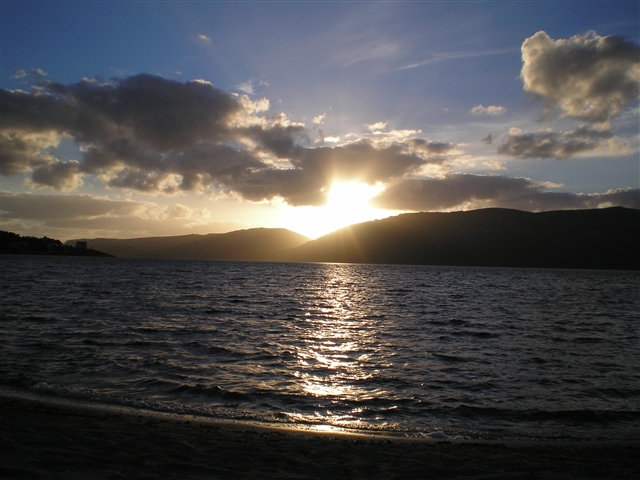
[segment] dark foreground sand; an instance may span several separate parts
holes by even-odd
[[[640,443],[524,444],[468,443],[311,433],[225,422],[201,421],[191,418],[108,411],[90,407],[46,404],[36,400],[0,397],[1,433],[0,457],[1,461],[0,479],[56,478],[65,479],[108,479],[141,478],[156,479],[253,478],[257,479],[326,478],[334,480],[353,478],[408,479],[412,478],[437,479],[529,479],[640,478]]]

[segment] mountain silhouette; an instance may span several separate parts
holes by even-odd
[[[89,247],[120,257],[220,260],[352,263],[558,268],[611,269],[640,270],[640,210],[612,207],[603,209],[551,211],[536,213],[498,208],[446,213],[410,213],[346,227],[312,241],[301,235],[285,229],[256,228],[221,234],[139,238],[135,239],[83,239]]]
[[[535,213],[508,209],[494,208],[452,213],[411,213],[346,227],[289,251],[283,259],[291,261],[472,266],[613,269],[640,269],[640,210],[613,207],[603,209],[554,211]]]

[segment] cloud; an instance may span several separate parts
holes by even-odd
[[[139,202],[107,200],[93,197],[89,195],[37,195],[25,193],[18,194],[2,191],[2,197],[3,201],[2,208],[5,217],[12,218],[19,218],[29,220],[48,220],[89,218],[110,215],[115,216],[130,215],[140,211],[144,204]]]
[[[248,95],[252,95],[256,94],[256,88],[264,85],[269,86],[269,84],[262,80],[250,79],[235,86],[235,90],[236,89]]]
[[[254,84],[252,80],[248,80],[248,81],[242,83],[236,86],[237,89],[247,94],[254,94],[255,92],[254,88]]]
[[[595,208],[618,205],[633,208],[640,209],[640,189],[628,189],[612,190],[605,193],[583,194],[544,191],[548,184],[535,182],[529,179],[493,175],[489,176],[451,173],[442,178],[434,178],[418,180],[401,180],[389,187],[370,202],[380,208],[399,210],[422,211],[445,210],[464,210],[491,207],[517,208],[522,210],[537,211],[564,209]]]
[[[375,123],[370,125],[366,125],[367,128],[372,132],[383,130],[387,127],[388,122],[377,122]]]
[[[3,129],[0,132],[0,163],[3,176],[13,176],[25,172],[31,171],[33,168],[53,161],[50,150],[59,144],[64,135],[54,131],[37,132],[24,132],[19,130]],[[3,111],[3,124],[5,119]]]
[[[514,52],[518,50],[511,48],[490,50],[475,52],[466,51],[452,52],[433,52],[426,58],[420,61],[398,67],[392,71],[397,71],[415,68],[424,66],[439,62],[453,60],[482,57],[487,56],[500,55]]]
[[[505,142],[498,147],[498,154],[521,158],[542,158],[565,159],[581,153],[603,149],[608,147],[614,152],[620,149],[620,145],[613,140],[613,134],[607,129],[596,129],[583,125],[573,131],[567,132],[561,132],[545,131],[533,133],[523,133],[518,129],[511,129]]]
[[[83,182],[79,173],[79,162],[74,160],[63,162],[56,160],[34,169],[32,176],[32,183],[38,186],[47,186],[59,191],[69,191],[81,186]]]
[[[507,112],[506,107],[493,105],[491,106],[485,107],[482,105],[478,105],[472,108],[471,113],[475,115],[485,114],[495,116],[501,115]]]
[[[140,180],[143,176],[159,178],[174,174],[192,178],[194,174],[210,175],[229,168],[229,162],[247,160],[246,169],[263,163],[227,144],[239,141],[239,129],[232,126],[245,123],[260,108],[247,99],[216,89],[210,83],[197,81],[181,83],[149,75],[139,75],[108,84],[87,80],[69,86],[48,82],[31,92],[1,90],[1,102],[3,114],[2,137],[2,155],[3,175],[12,175],[33,170],[32,183],[58,188],[72,184],[71,175],[95,174],[115,185],[147,191],[154,189],[152,182]],[[45,158],[48,149],[54,148],[65,135],[81,144],[84,155],[79,164],[61,164]],[[50,166],[42,168],[44,162]]]
[[[536,190],[538,185],[525,178],[511,178],[503,176],[486,176],[466,174],[455,174],[451,173],[442,178],[434,178],[417,180],[403,180],[389,187],[373,200],[378,207],[399,210],[431,210],[450,209],[464,206],[467,202],[478,201],[497,200],[522,196]]]
[[[3,129],[22,129],[32,131],[58,131],[72,136],[79,142],[103,142],[120,138],[132,138],[148,147],[161,151],[192,144],[198,141],[216,139],[224,134],[230,118],[243,110],[238,98],[199,81],[182,83],[146,74],[120,79],[114,84],[86,80],[70,85],[47,82],[40,84],[38,89],[30,93],[2,89]]]
[[[399,178],[409,173],[416,173],[425,165],[442,165],[449,159],[449,155],[457,151],[455,146],[447,143],[431,142],[420,139],[408,139],[403,142],[394,142],[385,146],[377,145],[372,139],[362,139],[353,143],[332,147],[303,148],[292,143],[286,151],[281,150],[281,145],[277,145],[278,149],[277,154],[286,156],[294,168],[286,169],[267,169],[237,176],[234,188],[242,197],[255,201],[266,200],[275,196],[280,196],[289,204],[295,206],[324,204],[330,185],[335,181],[356,181],[373,184]]]
[[[202,34],[199,34],[197,37],[200,42],[207,44],[211,44],[212,42],[210,37],[206,35]]]
[[[524,90],[540,98],[550,108],[559,108],[564,114],[591,122],[607,122],[610,117],[623,111],[628,104],[638,98],[640,78],[640,47],[631,41],[617,36],[599,36],[594,32],[574,36],[568,39],[553,40],[542,30],[531,37],[526,39],[522,46],[522,56],[523,64],[521,75],[524,85]]]
[[[488,134],[485,138],[482,139],[482,143],[489,145],[492,144],[494,138],[492,134]]]
[[[106,82],[86,79],[74,84],[66,85],[47,81],[37,84],[30,92],[2,90],[0,96],[3,118],[1,134],[3,175],[31,174],[31,186],[67,191],[82,184],[83,176],[94,176],[110,187],[154,194],[173,194],[183,191],[196,191],[240,197],[252,201],[268,201],[280,198],[293,205],[317,205],[323,203],[331,183],[338,178],[344,181],[387,182],[418,171],[426,165],[442,165],[461,154],[456,145],[415,138],[421,132],[410,130],[382,132],[386,122],[370,126],[374,136],[331,146],[314,146],[310,132],[303,124],[292,122],[284,114],[266,115],[269,105],[267,99],[251,100],[248,96],[226,92],[205,81],[180,82],[146,74]],[[73,138],[83,154],[77,161],[60,162],[53,157],[57,144],[65,137]]]
[[[27,72],[23,69],[18,70],[11,78],[16,79],[32,78],[33,79],[40,79],[49,75],[46,72],[39,68],[37,69],[32,69],[31,71]]]
[[[321,125],[326,117],[326,113],[324,113],[322,114],[317,116],[313,118],[313,124],[315,125]]]
[[[45,234],[63,239],[85,237],[114,237],[127,238],[143,236],[174,235],[176,231],[191,233],[202,233],[223,232],[247,227],[239,222],[212,222],[210,210],[193,208],[177,203],[172,206],[165,206],[147,202],[110,200],[89,195],[39,195],[24,193],[18,194],[2,191],[2,229],[12,229],[39,236]]]

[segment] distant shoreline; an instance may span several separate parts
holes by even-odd
[[[73,256],[96,257],[115,257],[113,255],[87,247],[86,242],[78,242],[82,247],[63,244],[59,240],[46,237],[40,238],[25,236],[5,231],[0,231],[0,254],[16,255],[53,256]]]
[[[46,237],[39,239],[3,232],[0,253],[89,256],[113,256],[125,258],[150,258],[181,260],[212,260],[278,262],[453,266],[609,270],[640,270],[640,210],[617,207],[599,209],[552,211],[535,213],[509,209],[495,208],[449,213],[410,213],[349,226],[314,240],[282,228],[256,228],[219,234],[117,239],[98,238],[70,240],[64,244]]]

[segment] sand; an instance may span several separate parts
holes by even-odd
[[[255,479],[412,479],[531,479],[640,478],[640,442],[596,443],[511,443],[457,442],[296,431],[242,423],[204,420],[135,411],[118,411],[95,407],[46,403],[39,400],[0,396],[1,433],[0,479],[218,479],[250,478]]]

